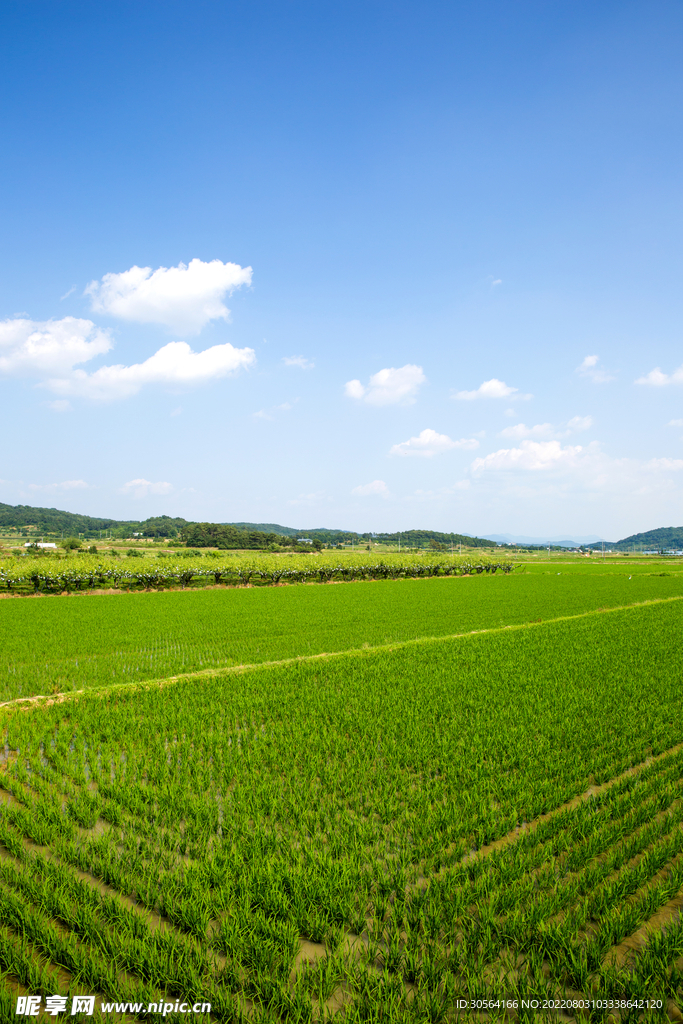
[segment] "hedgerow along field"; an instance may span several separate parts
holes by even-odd
[[[6,558],[0,568],[0,592],[19,595],[79,592],[101,588],[132,590],[196,587],[211,585],[263,585],[398,578],[428,578],[436,576],[458,576],[512,570],[513,564],[507,556],[501,559],[478,552],[475,558],[442,555],[435,558],[418,554],[385,554],[380,556],[364,552],[340,552],[333,555],[303,554],[228,553],[217,551],[185,551],[183,561],[174,560],[170,553],[159,552],[155,558],[148,558],[142,549],[132,549],[137,558],[103,557],[87,554],[65,557],[55,553],[20,554],[19,558]]]
[[[345,1021],[539,1019],[521,1000],[593,1001],[593,1008],[543,1014],[542,1019],[674,1020],[683,996],[681,907],[683,690],[680,681],[681,606],[676,576],[568,578],[553,574],[315,587],[2,602],[2,612],[99,609],[100,621],[134,601],[138,621],[155,602],[177,600],[180,618],[199,599],[283,600],[283,645],[289,629],[316,633],[309,599],[360,601],[359,613],[340,624],[329,604],[317,623],[336,622],[341,642],[362,649],[275,665],[218,669],[173,681],[106,687],[58,700],[0,709],[5,748],[0,825],[0,963],[13,980],[6,992],[96,992],[111,1000],[149,1004],[164,996],[211,1001],[213,1020],[311,1021],[339,1014]],[[488,630],[464,636],[411,641],[410,623],[433,625],[441,606],[444,633]],[[495,1007],[482,1016],[460,1008],[461,998],[519,1001],[517,1010]],[[660,1009],[610,1011],[599,1003],[639,998],[662,1002]],[[252,610],[223,616],[244,632],[258,616]],[[360,631],[377,609],[386,617],[368,641]],[[35,635],[48,637],[54,618]]]

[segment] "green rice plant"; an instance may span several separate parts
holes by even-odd
[[[608,975],[604,961],[618,936],[643,924],[680,886],[683,751],[647,763],[645,759],[680,744],[683,696],[677,683],[679,604],[672,602],[522,628],[385,648],[188,678],[166,686],[94,689],[59,703],[0,709],[6,759],[1,770],[0,841],[9,855],[0,859],[0,917],[27,936],[36,955],[107,992],[124,978],[131,992],[215,993],[228,1020],[238,1014],[237,995],[254,1001],[253,1019],[311,1020],[329,1013],[327,1003],[342,984],[348,1020],[451,1019],[457,994],[487,997],[498,978],[526,956],[527,971],[516,981],[559,991],[568,979],[595,992],[625,984],[623,974]],[[303,937],[327,945],[317,969],[291,974]],[[657,985],[676,991],[675,957],[661,957]],[[267,595],[361,591],[331,587],[225,593]],[[589,800],[564,808],[600,779],[618,781]],[[364,953],[348,951],[344,931],[370,937]],[[476,847],[503,836],[516,837],[494,851]],[[413,587],[480,586],[446,579]],[[516,584],[489,574],[481,587]],[[636,986],[645,989],[649,961],[643,960]],[[530,830],[525,826],[547,810],[552,815]],[[163,929],[153,928],[148,912],[163,916]]]

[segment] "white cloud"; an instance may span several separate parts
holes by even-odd
[[[496,279],[492,281],[492,287],[494,287],[502,284],[502,279]]]
[[[645,464],[645,468],[650,470],[667,472],[670,471],[679,471],[683,469],[683,459],[675,459],[663,457],[653,459],[646,463]]]
[[[142,363],[129,366],[120,365],[104,366],[91,373],[75,369],[69,377],[49,379],[45,384],[54,393],[65,396],[75,396],[98,400],[111,400],[125,398],[135,394],[145,385],[154,383],[172,385],[196,384],[218,379],[251,365],[255,359],[254,351],[248,348],[238,349],[227,343],[215,346],[198,353],[194,352],[186,342],[170,342]]]
[[[657,367],[644,376],[635,381],[636,384],[655,386],[657,387],[672,384],[683,384],[683,366],[681,366],[670,375],[663,373],[659,367]]]
[[[254,418],[269,420],[273,420],[278,412],[290,412],[298,400],[298,398],[292,403],[286,402],[276,406],[272,407],[268,410],[262,409],[253,414]]]
[[[593,421],[592,416],[575,416],[566,425],[566,429],[559,430],[552,424],[547,422],[529,427],[522,423],[507,427],[500,432],[500,436],[516,440],[528,438],[547,439],[566,436],[572,433],[588,430],[592,425]]]
[[[379,406],[398,403],[411,404],[415,399],[415,395],[419,387],[427,381],[421,366],[407,364],[400,368],[387,368],[379,371],[371,377],[368,386],[362,385],[359,379],[346,382],[345,393],[347,397],[362,400],[369,404]]]
[[[156,269],[134,266],[123,273],[106,273],[100,282],[92,281],[84,292],[90,296],[93,311],[129,321],[162,324],[181,334],[196,334],[212,319],[229,319],[229,311],[222,300],[237,288],[251,283],[253,269],[232,263],[224,263],[217,259],[209,262],[194,259],[187,265],[181,263],[176,267]]]
[[[456,393],[453,397],[459,400],[474,400],[482,398],[504,398],[516,393],[518,389],[507,385],[503,382],[493,377],[493,379],[483,382],[478,389],[471,391],[461,391]]]
[[[171,484],[167,482],[151,482],[143,478],[139,478],[126,482],[121,489],[121,492],[138,499],[142,499],[150,495],[167,495],[173,488]]]
[[[473,438],[456,441],[444,434],[439,434],[432,429],[426,428],[416,437],[412,437],[407,441],[393,445],[389,453],[389,455],[430,457],[456,448],[465,449],[473,449],[479,447],[479,442]]]
[[[90,489],[91,485],[81,479],[65,481],[58,483],[42,485],[40,484],[29,484],[28,489],[36,491],[70,491],[75,490]]]
[[[301,494],[297,496],[297,498],[288,500],[287,504],[291,506],[304,506],[308,507],[317,505],[322,501],[329,501],[331,500],[324,491],[319,491],[306,494]]]
[[[558,440],[542,441],[523,440],[518,448],[501,449],[484,457],[475,459],[472,465],[472,471],[476,473],[489,470],[506,470],[545,471],[575,465],[580,454],[583,450],[581,446],[562,446]]]
[[[671,426],[679,427],[683,427],[683,419],[674,419],[670,421],[669,421],[668,425]]]
[[[587,430],[593,425],[593,418],[589,415],[585,416],[576,416],[569,420],[567,424],[568,432],[579,432]]]
[[[313,368],[315,364],[307,359],[303,356],[299,355],[300,356],[283,357],[282,362],[289,367],[297,367],[304,370]]]
[[[60,320],[36,321],[21,318],[6,320],[0,323],[0,374],[11,376],[42,376],[70,371],[73,366],[87,361],[110,350],[112,342],[108,332],[100,329],[90,320],[67,317]]]
[[[375,480],[370,483],[358,486],[352,489],[351,494],[358,496],[375,496],[388,497],[390,493],[388,488],[385,482],[381,480]]]
[[[604,370],[598,367],[599,355],[590,355],[585,357],[581,364],[576,370],[577,373],[589,379],[594,383],[604,383],[614,380],[614,377]]]
[[[516,440],[520,440],[524,438],[546,438],[555,435],[555,429],[552,424],[548,423],[538,424],[528,428],[524,423],[520,423],[513,426],[506,427],[500,432],[500,436]]]
[[[72,411],[71,403],[65,399],[59,399],[61,400],[56,400],[46,403],[53,411],[60,413]]]

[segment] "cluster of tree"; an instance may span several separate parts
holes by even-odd
[[[475,548],[496,547],[496,541],[454,533],[450,534],[424,530],[410,530],[397,533],[385,533],[375,534],[371,537],[374,542],[395,545],[399,544],[406,547],[429,548],[433,550],[449,550],[461,544]]]
[[[183,527],[178,538],[191,548],[213,547],[224,549],[277,550],[283,547],[310,550],[321,550],[322,541],[313,538],[313,544],[299,543],[296,536],[290,536],[253,529],[243,529],[231,524],[203,523],[190,523]]]
[[[297,529],[285,527],[277,524],[242,523],[225,524],[239,529],[262,532],[295,539],[303,537],[320,541],[324,545],[334,545],[351,541],[360,542],[363,536],[351,531],[336,530],[324,528],[304,529]],[[371,535],[365,535],[366,539]]]
[[[190,525],[188,521],[183,518],[174,518],[163,515],[164,516],[152,517],[139,524],[140,528],[139,531],[144,537],[161,538],[173,538],[177,537],[181,530]]]

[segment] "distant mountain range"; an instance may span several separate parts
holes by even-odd
[[[518,544],[524,546],[554,546],[576,548],[588,545],[601,539],[595,535],[592,535],[567,539],[560,537],[546,537],[515,535],[505,534],[501,535],[493,534],[489,534],[490,539],[502,544]]]

